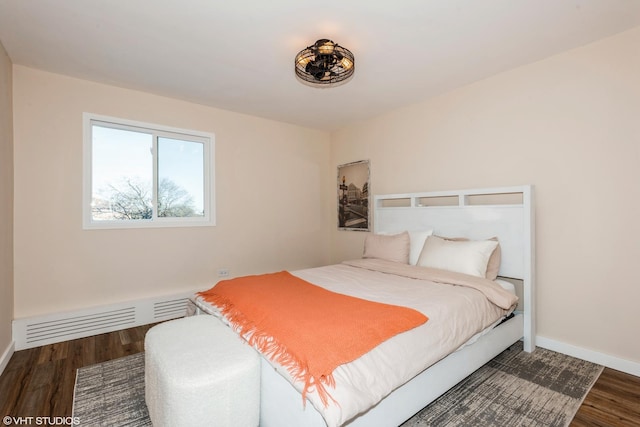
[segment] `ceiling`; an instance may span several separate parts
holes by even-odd
[[[65,0],[0,0],[0,39],[13,63],[61,74],[154,93],[242,113],[315,128],[331,130],[423,100],[495,74],[640,25],[640,0],[323,0]],[[357,68],[353,79],[344,86],[326,89],[311,88],[296,81],[293,68],[296,53],[321,38],[328,38],[353,51]]]

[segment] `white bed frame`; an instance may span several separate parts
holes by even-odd
[[[370,410],[345,424],[350,427],[385,427],[398,426],[512,344],[523,338],[525,351],[530,352],[535,348],[534,235],[534,202],[532,185],[472,190],[383,195],[374,197],[374,228],[375,232],[413,231],[433,229],[435,234],[452,237],[462,236],[474,239],[484,239],[498,236],[502,251],[501,276],[523,280],[523,310],[470,345],[446,357],[394,391]],[[262,363],[261,408],[260,427],[321,427],[326,425],[320,414],[309,403],[302,409],[300,394],[263,359]],[[454,205],[434,206],[435,201],[454,200]],[[490,204],[479,204],[489,200],[499,200]]]

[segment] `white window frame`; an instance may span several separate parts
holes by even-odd
[[[106,116],[84,112],[83,118],[83,229],[112,229],[135,228],[178,227],[215,226],[215,136],[211,133],[182,129]],[[92,151],[93,145],[92,130],[93,124],[105,124],[110,127],[131,130],[137,129],[153,134],[153,189],[153,217],[149,219],[101,220],[93,220],[92,211]],[[191,140],[203,143],[204,177],[204,215],[199,217],[157,217],[157,140],[158,136]]]

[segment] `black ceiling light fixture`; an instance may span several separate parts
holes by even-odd
[[[316,87],[331,87],[340,85],[346,83],[354,74],[355,66],[354,55],[347,49],[327,39],[320,39],[314,44],[304,49],[297,54],[295,58],[295,71],[296,75],[301,82],[308,85]]]

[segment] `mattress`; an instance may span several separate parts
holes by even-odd
[[[333,373],[336,386],[328,391],[336,402],[323,405],[317,393],[307,393],[307,399],[323,417],[329,427],[339,426],[373,406],[395,389],[441,359],[477,338],[499,322],[516,307],[502,308],[491,302],[484,293],[469,287],[415,278],[413,272],[420,267],[407,266],[391,273],[375,263],[352,262],[302,270],[292,271],[293,275],[331,291],[372,301],[403,306],[415,309],[428,317],[429,321],[419,327],[394,336],[354,361],[340,366]],[[216,308],[197,295],[194,302],[202,311],[223,318]],[[269,361],[278,372],[291,382],[298,391],[302,390],[303,384],[292,380],[287,370],[276,363]],[[508,294],[499,283],[491,282],[492,292]]]

